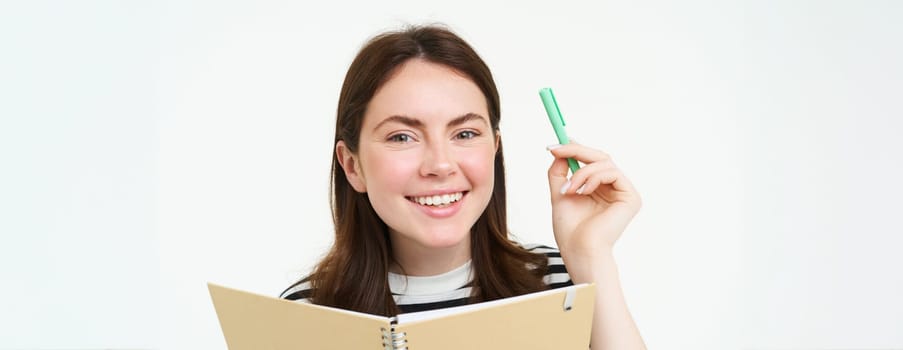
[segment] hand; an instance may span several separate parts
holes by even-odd
[[[641,207],[641,198],[631,183],[604,152],[572,142],[565,145],[550,145],[549,149],[555,158],[548,171],[551,196],[554,235],[562,254],[572,255],[571,259],[592,260],[597,253],[610,253],[611,249],[626,227]],[[567,158],[573,158],[584,164],[568,181],[569,170]]]

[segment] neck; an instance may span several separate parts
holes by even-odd
[[[394,258],[397,265],[390,267],[390,272],[414,276],[429,276],[438,275],[455,269],[461,266],[471,259],[470,241],[469,237],[456,245],[445,247],[428,247],[395,235],[390,235]]]

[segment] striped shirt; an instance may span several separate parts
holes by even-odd
[[[472,292],[472,270],[470,260],[467,263],[451,271],[436,276],[407,276],[390,272],[388,276],[389,286],[396,304],[403,313],[421,311],[466,305]],[[529,245],[524,247],[531,252],[544,254],[547,258],[549,269],[543,280],[550,289],[565,287],[573,284],[566,270],[559,251],[551,247],[540,245]],[[280,297],[301,302],[309,302],[308,298],[311,294],[309,281],[303,281],[286,290]]]

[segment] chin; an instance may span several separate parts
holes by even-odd
[[[426,247],[433,248],[449,248],[457,246],[465,242],[470,239],[469,230],[468,233],[463,235],[459,234],[450,234],[443,232],[428,232],[423,234],[424,240],[420,242]]]

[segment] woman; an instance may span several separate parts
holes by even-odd
[[[623,299],[611,247],[640,207],[640,195],[605,153],[574,143],[548,147],[554,159],[549,170],[554,234],[561,252],[547,247],[524,247],[508,239],[502,145],[499,130],[500,115],[498,94],[489,69],[468,44],[445,28],[426,26],[378,35],[363,47],[348,70],[339,98],[332,172],[332,206],[336,235],[333,247],[311,274],[283,292],[285,298],[386,316],[504,298],[577,283],[597,282],[597,295],[592,335],[592,348],[632,349],[645,347]],[[585,164],[568,180],[568,157]]]

